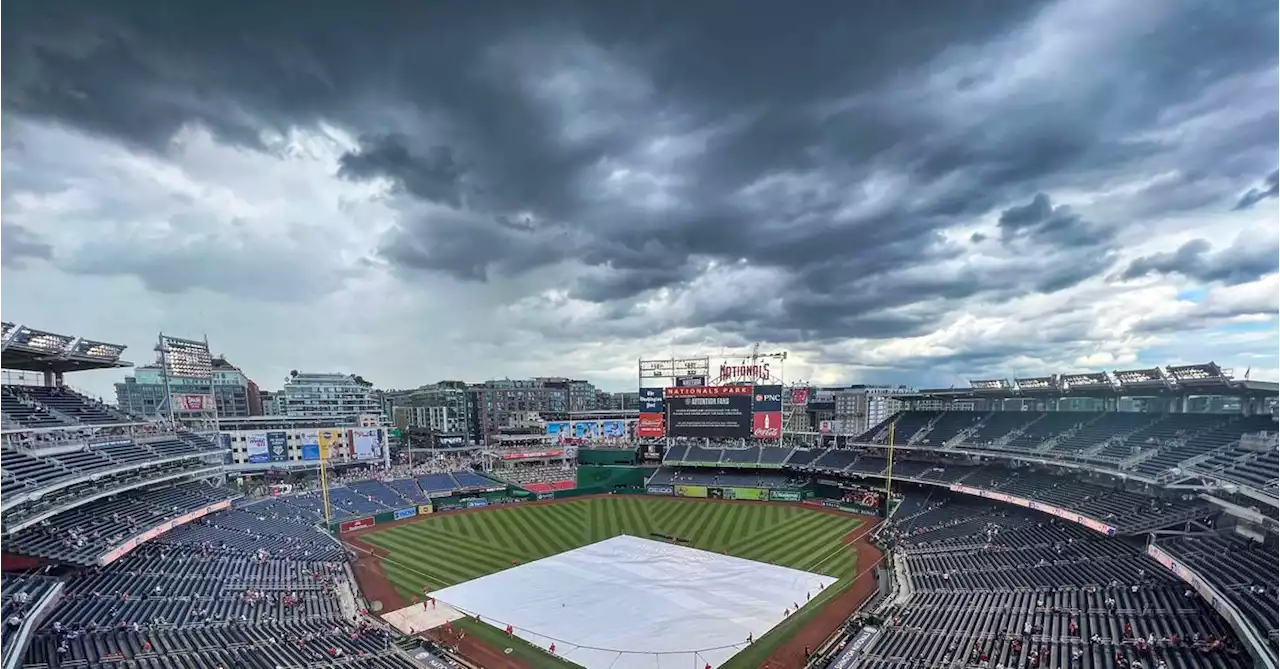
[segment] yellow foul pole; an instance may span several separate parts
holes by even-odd
[[[331,513],[329,495],[327,480],[327,466],[326,468],[327,453],[321,453],[320,466],[320,479],[325,522],[326,530],[331,522]]]
[[[891,490],[896,424],[896,420],[890,423],[889,436],[889,442],[888,463],[885,488],[886,498],[885,503],[886,505],[885,514],[886,519],[892,510],[892,497]]]

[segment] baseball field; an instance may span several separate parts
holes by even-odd
[[[724,665],[731,669],[759,666],[819,613],[827,603],[848,589],[857,570],[857,552],[849,541],[861,522],[856,516],[823,512],[798,505],[762,503],[721,503],[687,499],[634,496],[604,496],[545,504],[531,504],[433,516],[365,534],[359,540],[378,547],[386,577],[405,600],[412,601],[428,587],[433,591],[623,534],[650,539],[655,534],[679,537],[691,547],[825,575],[840,579],[801,610]],[[473,636],[512,648],[511,654],[531,667],[576,667],[481,623],[463,622]]]

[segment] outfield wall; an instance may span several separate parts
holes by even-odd
[[[656,471],[658,467],[614,466],[584,466],[577,468],[576,481],[578,490],[591,490],[591,492],[577,494],[593,494],[609,492],[627,492],[642,493],[647,479]]]
[[[646,490],[646,494],[658,496],[671,496],[689,498],[758,501],[801,502],[805,496],[804,491],[796,489],[789,490],[748,487],[720,487],[696,485],[649,485]]]
[[[610,477],[591,479],[615,482],[616,486],[593,486],[555,492],[532,494],[522,490],[515,492],[503,491],[480,494],[434,498],[430,504],[411,506],[361,518],[331,523],[327,526],[330,533],[339,535],[393,522],[440,512],[511,505],[527,501],[542,501],[612,493],[711,499],[814,503],[809,492],[801,489],[786,490],[742,487],[673,486],[661,485],[644,486],[644,481],[655,468],[621,467],[596,467],[587,469],[616,470]],[[822,500],[817,504],[837,508],[835,500]]]
[[[637,449],[633,447],[624,449],[602,448],[579,448],[577,459],[579,465],[588,466],[596,465],[603,466],[633,466],[637,464]]]

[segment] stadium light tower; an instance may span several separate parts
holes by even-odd
[[[217,412],[212,369],[212,359],[207,340],[193,340],[167,336],[160,332],[156,348],[157,360],[163,380],[165,392],[165,408],[170,423],[176,426],[179,413],[185,418],[195,418],[203,429],[217,428]]]

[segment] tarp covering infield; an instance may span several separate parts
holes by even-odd
[[[433,592],[436,599],[500,628],[511,625],[518,636],[546,650],[553,642],[559,655],[589,669],[684,669],[722,664],[744,647],[749,634],[757,640],[784,620],[784,613],[836,582],[835,578],[661,542],[623,535]]]

